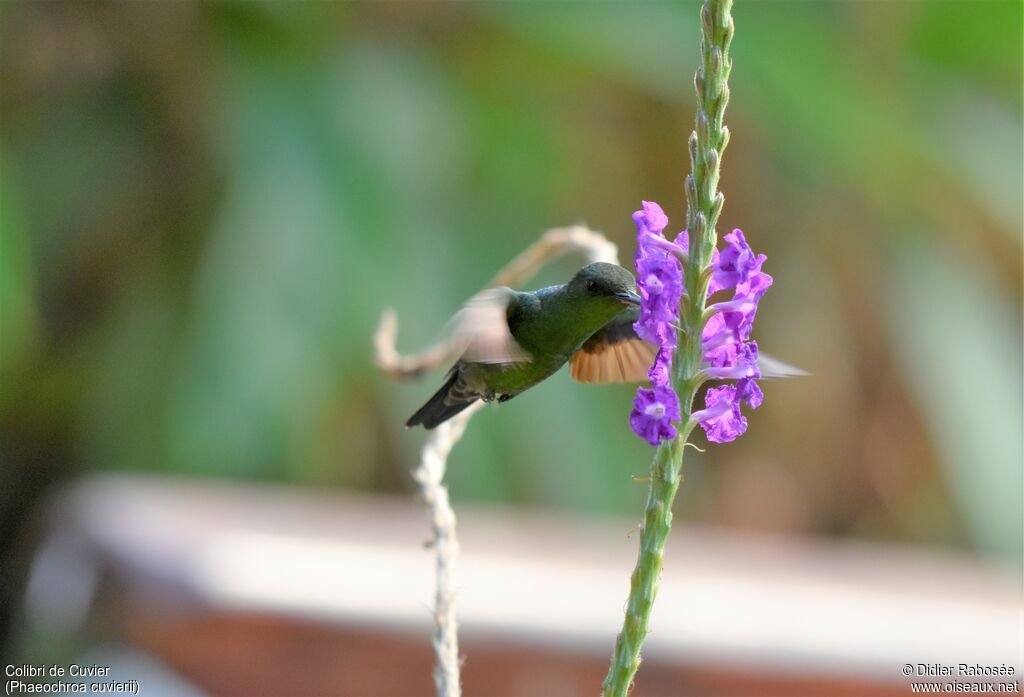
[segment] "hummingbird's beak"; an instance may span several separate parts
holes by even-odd
[[[639,306],[641,303],[641,298],[636,292],[630,291],[623,292],[617,293],[613,296],[617,298],[624,304]]]

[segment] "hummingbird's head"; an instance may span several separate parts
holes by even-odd
[[[633,275],[623,267],[613,264],[601,262],[594,262],[580,269],[568,284],[570,293],[575,296],[599,299],[609,304],[638,306],[640,302]]]

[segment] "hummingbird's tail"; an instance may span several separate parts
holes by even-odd
[[[406,423],[406,427],[421,425],[429,431],[467,408],[476,401],[475,397],[465,400],[458,399],[452,392],[458,378],[458,370],[453,370],[448,380],[417,412],[410,417]]]

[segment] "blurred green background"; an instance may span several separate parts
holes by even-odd
[[[425,435],[402,422],[437,386],[440,374],[414,384],[391,384],[372,367],[370,337],[382,307],[396,307],[403,351],[426,346],[458,305],[547,228],[581,221],[608,234],[628,261],[633,249],[632,213],[643,199],[659,201],[680,226],[699,32],[696,3],[404,3],[5,3],[0,8],[0,429],[0,532],[7,555],[40,495],[68,478],[102,469],[290,482],[311,487],[413,492],[409,475]],[[741,226],[777,281],[760,308],[757,337],[764,350],[813,372],[812,378],[765,383],[766,399],[742,440],[689,455],[677,518],[739,529],[885,540],[968,549],[996,558],[1020,560],[1022,467],[1021,244],[1022,217],[1021,2],[738,2],[729,123],[733,136],[724,161],[722,232]],[[650,450],[627,427],[633,387],[577,386],[564,372],[519,398],[479,415],[450,459],[452,498],[596,512],[639,513]],[[562,281],[580,264],[566,259],[544,272],[537,284]]]

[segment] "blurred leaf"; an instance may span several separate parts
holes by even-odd
[[[102,463],[103,468],[129,470],[164,470],[168,468],[166,435],[163,428],[167,381],[174,366],[172,359],[180,318],[174,310],[173,288],[167,273],[159,267],[156,259],[152,258],[142,264],[135,275],[122,279],[127,291],[102,318],[77,352],[69,367],[82,382],[78,437],[85,457],[91,462]]]
[[[972,271],[980,265],[964,252],[954,258],[934,248],[919,243],[901,250],[895,261],[886,311],[896,348],[911,389],[935,439],[954,496],[980,547],[1019,563],[1022,555],[1022,463],[1024,459],[1020,428],[1023,418],[1021,325],[1019,314],[985,277]]]
[[[33,267],[29,246],[20,212],[9,186],[10,171],[6,161],[0,160],[4,176],[0,176],[0,377],[8,375],[17,369],[34,339],[35,333],[35,312]]]
[[[694,3],[644,2],[605,2],[601,3],[567,2],[555,3],[535,2],[491,3],[480,8],[484,16],[492,16],[514,29],[527,41],[544,46],[547,51],[576,60],[611,76],[620,78],[641,86],[670,101],[689,100],[700,32],[697,23],[699,5]]]
[[[917,4],[918,18],[909,36],[909,46],[928,62],[957,73],[970,75],[976,84],[992,89],[1019,90],[1021,67],[1021,43],[1024,36],[1024,6],[1014,0],[985,0],[981,2],[963,2],[959,0],[941,0]]]
[[[1020,233],[1024,225],[1024,209],[1021,204],[1021,192],[1024,188],[1024,175],[1019,154],[1024,151],[1024,135],[1020,113],[1014,114],[1003,104],[988,97],[971,85],[951,84],[939,92],[945,98],[938,104],[937,115],[929,122],[929,129],[934,137],[934,148],[948,150],[950,170],[957,174],[964,187],[982,204],[981,209],[1001,224],[997,227],[1004,235],[1000,242],[1020,247],[1024,241]]]
[[[323,88],[309,90],[310,77],[299,78],[292,67],[280,71],[265,63],[261,74],[250,66],[233,74],[236,99],[226,117],[232,180],[203,255],[194,300],[197,314],[188,335],[181,376],[173,391],[170,427],[173,461],[186,470],[301,478],[303,449],[293,450],[294,443],[308,443],[309,430],[332,393],[339,374],[336,322],[345,309],[336,303],[350,287],[345,273],[352,265],[337,231],[351,229],[343,198],[332,187],[310,97]]]

